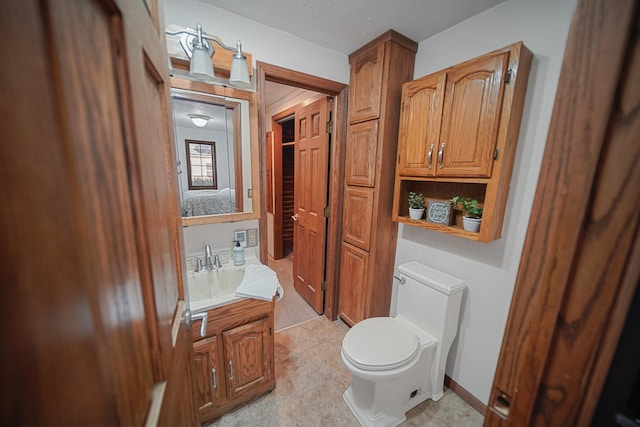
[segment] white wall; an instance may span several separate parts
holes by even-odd
[[[485,244],[410,226],[400,225],[396,256],[396,265],[413,260],[418,261],[465,280],[468,288],[464,295],[459,335],[450,352],[446,373],[455,381],[486,404],[489,397],[521,255],[545,144],[570,23],[575,4],[575,0],[509,0],[419,44],[414,75],[417,78],[521,40],[533,52],[534,56],[527,92],[513,174],[501,239]]]
[[[348,83],[349,77],[348,56],[316,45],[286,33],[230,13],[216,7],[194,0],[164,0],[164,24],[175,24],[194,28],[197,23],[201,24],[205,32],[219,36],[227,45],[234,45],[236,40],[241,40],[244,50],[252,54],[255,68],[256,60],[343,83]],[[238,230],[258,227],[257,221],[242,221],[231,224],[217,224],[193,226],[184,229],[184,236],[186,253],[196,252],[201,245],[205,236],[225,236],[220,239],[216,238],[211,247],[217,248],[217,242],[227,244],[227,240],[233,240],[233,232],[228,232],[230,228]],[[252,203],[260,203],[255,199]]]
[[[343,83],[348,83],[349,75],[349,67],[347,55],[324,48],[284,32],[244,18],[213,6],[194,0],[165,0],[164,5],[165,21],[167,25],[171,23],[194,28],[199,22],[207,33],[219,36],[225,44],[234,46],[237,40],[241,40],[243,49],[252,54],[255,68],[255,61],[260,61],[321,77]]]

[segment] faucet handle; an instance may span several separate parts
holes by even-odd
[[[194,256],[196,257],[191,257],[186,259],[186,261],[190,261],[195,260],[196,262],[196,267],[194,271],[195,273],[199,272],[203,270],[203,265],[202,261],[200,257]]]
[[[220,269],[222,268],[222,264],[221,262],[218,254],[216,254],[214,258],[213,265],[214,268],[216,269]]]

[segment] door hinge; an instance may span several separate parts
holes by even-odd
[[[326,291],[327,289],[327,282],[325,281],[321,283],[321,289],[322,291]]]
[[[272,335],[272,327],[269,327],[269,335]]]
[[[271,368],[273,368],[273,361],[271,360],[269,361],[270,367]]]
[[[505,83],[508,84],[510,83],[514,73],[513,70],[514,69],[508,69],[505,78]]]
[[[330,134],[332,133],[333,127],[333,121],[327,121],[326,126],[326,132]]]
[[[496,160],[498,159],[499,155],[500,148],[498,147],[497,146],[494,150],[493,159]]]
[[[330,208],[328,205],[326,208],[325,206],[323,213],[326,218],[329,218],[330,214]]]

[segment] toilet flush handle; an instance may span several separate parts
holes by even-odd
[[[402,285],[406,284],[406,279],[405,277],[401,277],[394,274],[394,276],[393,277],[400,282],[401,286]]]

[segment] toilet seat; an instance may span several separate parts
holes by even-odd
[[[397,319],[388,317],[377,317],[367,319],[356,324],[348,331],[343,340],[342,347],[343,354],[353,365],[360,369],[372,371],[393,369],[405,365],[415,356],[419,349],[420,340],[416,334],[401,324]]]

